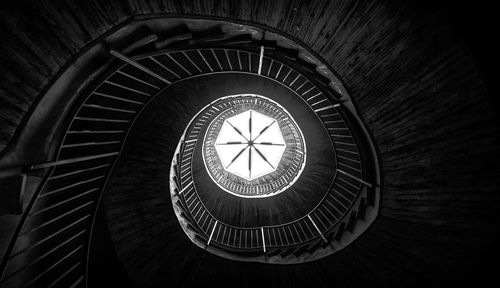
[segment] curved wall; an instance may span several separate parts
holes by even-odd
[[[247,21],[274,28],[303,41],[326,60],[343,79],[379,150],[384,182],[383,208],[381,217],[372,229],[350,249],[331,262],[322,262],[308,271],[322,271],[320,279],[310,279],[299,267],[277,273],[276,284],[292,283],[300,277],[304,283],[336,283],[346,285],[374,281],[395,284],[438,283],[447,282],[469,268],[491,243],[498,230],[497,216],[499,204],[498,188],[498,120],[493,99],[485,84],[484,75],[476,61],[485,56],[470,54],[482,51],[469,48],[450,24],[450,20],[438,9],[447,7],[411,3],[399,7],[380,1],[262,1],[210,3],[202,0],[190,2],[88,1],[82,2],[66,1],[6,3],[0,14],[3,39],[1,61],[0,149],[15,144],[26,119],[54,77],[87,45],[133,15],[140,18],[157,13],[199,15]],[[163,177],[155,167],[138,164],[151,150],[146,146],[141,154],[125,154],[115,174],[120,180],[112,187],[121,191],[115,200],[117,207],[135,206],[130,213],[139,217],[141,230],[132,221],[124,223],[122,241],[130,241],[150,223],[141,205],[161,200],[134,199],[134,194],[126,194],[132,182],[152,194],[158,193],[155,181]],[[251,275],[235,271],[235,266],[211,261],[243,277]],[[132,178],[127,167],[135,166],[144,170]],[[131,252],[131,258],[147,255],[140,252]],[[263,277],[272,273],[255,268]],[[203,267],[193,265],[191,272],[201,271]],[[185,266],[198,258],[188,256]],[[339,272],[325,277],[331,269]],[[480,38],[469,33],[469,38],[473,40]],[[137,184],[147,180],[148,185]]]

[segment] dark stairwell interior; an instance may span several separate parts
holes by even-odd
[[[459,284],[479,286],[494,280],[498,266],[499,214],[499,116],[496,110],[497,89],[493,84],[493,7],[453,2],[406,1],[402,3],[373,1],[215,1],[69,1],[7,1],[0,10],[1,63],[0,102],[0,241],[0,287],[70,285],[93,287],[108,286],[134,287],[263,286],[292,287],[360,287],[370,285],[396,287],[447,287]],[[87,105],[109,103],[85,102],[81,96],[89,94],[104,75],[123,64],[110,50],[129,57],[163,49],[175,51],[184,47],[241,47],[264,46],[279,59],[290,59],[290,65],[306,65],[293,49],[282,49],[242,32],[235,37],[221,23],[242,25],[242,30],[253,27],[296,41],[333,70],[343,82],[376,147],[380,162],[382,189],[379,215],[370,228],[346,248],[332,255],[309,263],[278,265],[223,259],[194,245],[179,225],[169,193],[169,170],[178,142],[188,123],[214,88],[200,82],[152,99],[131,122],[127,135],[117,144],[119,155],[111,155],[114,164],[99,158],[71,166],[50,166],[31,169],[33,165],[77,157],[94,151],[92,147],[76,151],[70,146],[79,139],[64,134],[80,123],[72,117],[83,117]],[[66,185],[57,183],[63,175],[90,168],[102,190],[96,190],[68,202],[60,199],[39,200]],[[39,226],[87,202],[89,211],[49,228],[59,232],[36,233]],[[151,94],[171,79],[159,69],[153,70],[160,78],[149,77],[152,85],[136,85]],[[121,96],[138,103],[147,97],[132,92]],[[133,110],[136,104],[129,101],[118,106],[123,110]],[[235,81],[218,86],[220,90],[235,88]],[[49,182],[38,194],[39,184]]]

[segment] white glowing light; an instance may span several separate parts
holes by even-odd
[[[283,153],[286,149],[286,145],[277,120],[260,113],[253,110],[248,110],[244,112],[226,119],[222,125],[221,129],[215,143],[216,150],[225,170],[236,175],[248,180],[252,180],[272,172],[277,169]]]

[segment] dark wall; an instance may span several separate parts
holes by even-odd
[[[155,13],[168,13],[220,17],[257,23],[289,34],[306,43],[323,56],[339,73],[352,89],[360,83],[350,82],[352,76],[363,71],[354,68],[369,54],[372,60],[364,63],[371,74],[389,73],[384,64],[373,66],[373,62],[389,63],[383,57],[398,58],[407,62],[413,58],[403,52],[411,44],[425,50],[425,46],[435,53],[448,47],[441,45],[451,38],[465,37],[479,60],[491,68],[492,46],[489,42],[493,34],[493,8],[484,5],[471,5],[465,1],[408,1],[389,4],[383,1],[373,2],[367,1],[237,1],[142,1],[138,0],[122,1],[107,0],[103,1],[76,1],[72,0],[42,1],[8,1],[3,1],[0,11],[0,36],[2,40],[0,58],[0,96],[0,150],[13,141],[18,126],[30,112],[57,75],[90,44],[117,25],[136,15],[145,15]],[[441,25],[451,20],[455,27],[450,31],[442,31]],[[436,43],[430,46],[423,44],[419,36]],[[435,19],[440,22],[438,26],[434,25]]]
[[[198,1],[5,1],[0,11],[0,149],[11,143],[18,128],[55,75],[89,43],[134,14],[169,13],[221,17],[255,23],[277,29],[302,41],[322,56],[335,70],[344,81],[377,145],[380,154],[384,185],[381,216],[369,232],[337,257],[310,265],[307,269],[297,266],[288,269],[279,267],[282,276],[270,276],[271,270],[252,268],[268,277],[290,277],[275,283],[337,283],[351,286],[355,283],[390,283],[394,285],[424,283],[429,286],[447,283],[463,276],[471,283],[483,281],[494,274],[488,260],[498,258],[498,249],[493,243],[498,240],[499,184],[499,124],[496,109],[496,89],[492,89],[493,48],[493,7],[470,3],[423,1],[390,2],[386,1]],[[148,265],[162,265],[148,260],[129,237],[148,237],[147,231],[155,224],[149,213],[156,211],[136,204],[151,205],[161,200],[153,197],[161,186],[151,185],[167,177],[140,161],[151,161],[154,151],[145,147],[143,158],[124,157],[116,173],[116,183],[135,185],[147,192],[140,194],[119,194],[122,198],[115,208],[118,220],[123,213],[141,220],[144,226],[132,226],[116,232],[129,246],[130,259],[139,259]],[[190,264],[210,256],[193,251],[196,255],[182,260],[186,268],[183,272],[201,273],[205,267]],[[178,237],[179,249],[188,249],[192,245],[171,227],[163,232],[165,237]],[[211,257],[205,265],[231,270],[239,267]],[[130,213],[130,207],[145,209],[145,215]],[[243,263],[242,269],[261,266]],[[244,279],[253,275],[235,271]],[[316,270],[321,280],[310,278]],[[146,201],[141,198],[149,193],[153,198]],[[168,208],[167,202],[157,207]],[[188,280],[203,281],[202,277]]]
[[[95,224],[93,228],[91,246],[89,251],[91,251],[88,266],[88,287],[121,287],[125,288],[134,287],[116,254],[115,248],[112,243],[109,231],[104,216],[103,206],[101,206],[97,214]]]

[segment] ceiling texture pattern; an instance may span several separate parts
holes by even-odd
[[[257,27],[286,36],[305,46],[342,80],[377,149],[384,189],[378,218],[371,228],[346,249],[322,260],[288,267],[229,261],[209,254],[190,243],[177,223],[168,194],[168,173],[176,145],[189,119],[189,103],[159,98],[144,110],[133,126],[106,188],[93,243],[95,253],[91,253],[90,264],[111,261],[123,271],[110,271],[106,281],[113,275],[128,275],[132,283],[153,286],[171,282],[174,287],[220,283],[246,286],[269,284],[302,287],[306,285],[360,287],[375,283],[398,287],[449,285],[467,274],[483,260],[488,250],[497,253],[492,244],[498,238],[499,194],[499,122],[485,69],[477,49],[453,18],[442,9],[448,3],[426,4],[421,1],[406,1],[402,4],[394,1],[231,1],[130,1],[107,0],[99,1],[46,0],[42,1],[5,1],[0,13],[0,167],[21,167],[52,160],[61,137],[64,115],[71,115],[76,94],[99,73],[106,70],[110,57],[105,44],[120,46],[121,36],[131,32],[134,24],[152,20],[145,30],[160,27],[162,18],[185,18],[219,20]],[[82,65],[87,54],[96,55],[90,64]],[[159,135],[176,135],[164,142],[158,140]],[[99,284],[97,277],[89,280],[90,286]],[[100,276],[98,269],[90,267],[90,272]],[[63,80],[79,78],[78,84]],[[104,260],[97,255],[112,255]],[[74,91],[68,96],[60,91]],[[43,171],[33,176],[44,177]],[[5,250],[2,245],[2,263]]]

